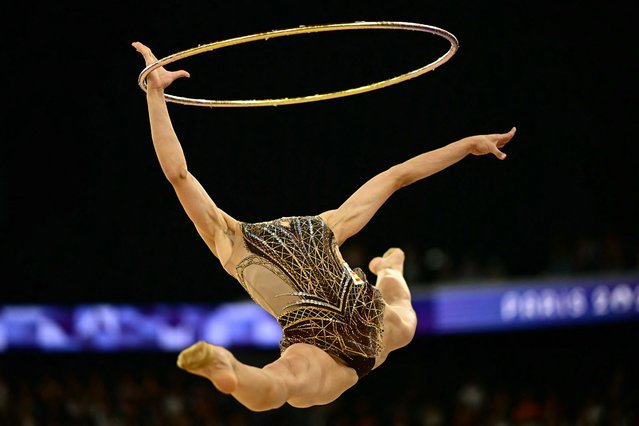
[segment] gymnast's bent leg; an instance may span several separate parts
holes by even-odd
[[[181,352],[178,358],[178,366],[192,373],[209,379],[218,390],[226,394],[230,394],[237,400],[252,411],[264,411],[277,408],[287,403],[295,407],[302,408],[329,403],[335,400],[346,390],[355,384],[358,379],[355,370],[344,365],[322,350],[311,345],[299,343],[291,345],[282,354],[279,359],[261,368],[254,367],[240,362],[225,348],[200,341]]]
[[[398,248],[391,248],[381,257],[373,258],[369,264],[369,269],[377,276],[376,285],[386,304],[384,315],[384,329],[382,351],[377,357],[374,369],[384,362],[390,352],[405,346],[411,342],[415,334],[417,323],[417,318],[411,302],[411,294],[403,274],[405,256],[403,251]]]

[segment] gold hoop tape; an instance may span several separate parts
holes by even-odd
[[[155,69],[191,56],[225,47],[284,36],[344,30],[371,29],[408,30],[429,33],[442,37],[450,42],[450,48],[446,53],[427,65],[406,73],[389,79],[358,87],[334,92],[297,97],[270,99],[244,100],[219,100],[199,99],[165,94],[165,99],[170,102],[187,105],[213,107],[240,107],[273,106],[312,102],[350,96],[383,88],[403,82],[433,70],[446,62],[455,54],[459,47],[458,39],[449,32],[443,29],[428,25],[407,22],[385,21],[371,22],[359,21],[357,22],[309,26],[305,26],[259,33],[225,40],[202,45],[173,54],[159,60],[145,67],[139,75],[138,84],[143,91],[147,91],[146,77]]]

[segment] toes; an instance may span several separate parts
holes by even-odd
[[[177,362],[178,367],[187,370],[193,370],[201,367],[209,361],[209,352],[208,343],[201,341],[199,341],[183,351],[179,354]]]
[[[383,257],[385,258],[390,256],[394,253],[402,253],[403,255],[403,251],[400,249],[395,247],[391,247],[384,253]]]
[[[375,274],[377,274],[377,272],[379,268],[380,262],[381,264],[382,258],[380,257],[374,257],[369,263],[369,270]]]
[[[389,249],[384,253],[383,257],[376,257],[371,260],[369,264],[369,268],[373,273],[377,275],[381,269],[387,268],[399,270],[403,270],[404,256],[405,258],[404,252],[399,248],[394,247]]]

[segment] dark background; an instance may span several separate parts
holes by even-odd
[[[336,207],[369,177],[400,161],[472,134],[518,130],[503,162],[491,157],[471,157],[441,173],[396,193],[362,232],[343,247],[356,267],[391,246],[402,246],[408,254],[407,273],[414,287],[436,284],[451,278],[467,278],[477,285],[496,276],[501,279],[639,271],[639,193],[637,123],[636,6],[633,2],[553,1],[240,1],[102,2],[13,2],[4,10],[2,30],[3,111],[0,150],[1,304],[108,302],[207,302],[247,298],[240,286],[225,273],[192,227],[159,167],[151,143],[145,98],[136,81],[144,63],[130,42],[143,41],[162,57],[197,45],[275,29],[356,21],[406,21],[438,26],[456,34],[461,45],[456,55],[439,69],[398,85],[348,98],[281,107],[211,109],[173,104],[169,108],[192,170],[219,206],[240,220],[267,220],[285,215],[314,214]],[[529,424],[531,398],[545,424],[577,424],[602,406],[606,425],[632,424],[637,418],[636,322],[527,332],[423,337],[391,355],[388,362],[329,406],[306,410],[283,409],[252,415],[230,397],[215,392],[207,381],[176,369],[173,353],[63,354],[7,353],[0,360],[0,424],[39,424],[90,425],[90,413],[123,424],[247,424],[342,424],[426,424],[423,415],[430,409],[444,414],[444,424]],[[270,40],[207,53],[173,64],[191,71],[191,79],[176,82],[168,92],[193,97],[231,99],[299,96],[360,86],[423,66],[446,51],[446,41],[428,34],[399,31],[349,31]],[[473,423],[460,400],[461,390],[477,379],[485,394],[484,421]],[[449,274],[426,273],[425,262],[434,247],[449,256]],[[240,359],[258,366],[274,360],[277,352],[235,351]],[[177,418],[170,417],[166,401],[172,396],[184,405]],[[506,405],[501,418],[493,417],[500,402]],[[468,258],[478,266],[468,275]]]
[[[471,157],[441,173],[395,194],[362,232],[346,244],[358,244],[369,258],[394,245],[416,253],[440,246],[458,258],[470,253],[482,260],[498,255],[509,277],[544,275],[554,246],[563,244],[569,252],[580,238],[600,239],[613,234],[625,250],[618,268],[637,271],[638,203],[636,85],[636,47],[632,42],[637,16],[633,2],[518,2],[493,0],[488,2],[436,1],[390,2],[131,2],[19,4],[6,18],[3,55],[4,87],[1,209],[4,283],[0,288],[1,303],[121,301],[210,301],[245,297],[240,287],[225,273],[195,231],[162,174],[151,145],[145,97],[136,82],[144,62],[130,44],[140,40],[161,57],[201,44],[269,30],[309,25],[367,20],[407,21],[439,26],[458,36],[459,52],[439,69],[398,85],[357,96],[301,105],[254,108],[206,108],[169,104],[190,168],[219,206],[241,221],[266,220],[286,215],[313,214],[336,207],[367,179],[385,168],[419,153],[472,134],[502,132],[515,125],[519,132],[506,149],[508,160],[501,162],[492,157]],[[167,92],[195,97],[229,99],[297,96],[344,89],[378,81],[422,66],[447,51],[445,40],[427,34],[398,31],[348,31],[272,40],[205,53],[173,65],[190,70],[192,79],[178,82]]]

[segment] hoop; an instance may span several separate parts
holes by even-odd
[[[449,32],[443,29],[428,25],[406,22],[385,21],[373,22],[360,21],[349,23],[308,26],[265,32],[225,40],[202,45],[173,54],[159,60],[145,67],[139,75],[138,84],[143,91],[147,91],[146,77],[155,69],[191,56],[225,47],[290,35],[344,30],[369,29],[409,30],[433,34],[444,38],[450,42],[450,48],[446,53],[434,61],[425,66],[389,79],[358,87],[334,92],[297,97],[287,98],[247,100],[220,100],[198,99],[164,94],[166,101],[187,105],[214,107],[238,107],[273,106],[304,103],[325,100],[358,94],[379,89],[411,79],[433,70],[446,62],[455,54],[459,47],[458,39]]]

